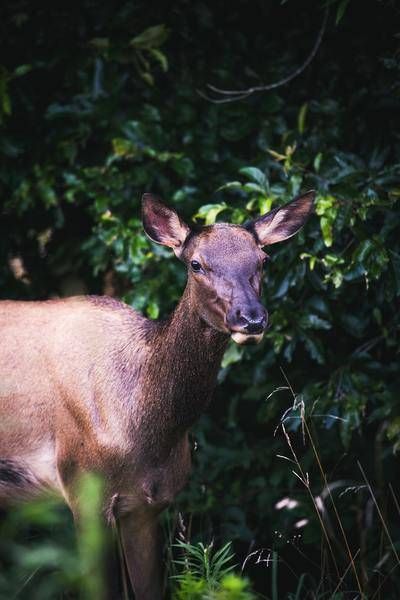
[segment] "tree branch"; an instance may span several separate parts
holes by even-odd
[[[223,98],[213,98],[201,90],[197,90],[198,94],[205,99],[216,104],[239,101],[248,97],[254,93],[268,91],[287,84],[302,73],[310,64],[316,55],[320,46],[326,29],[329,11],[328,6],[325,11],[322,23],[317,37],[311,52],[304,62],[293,72],[284,78],[270,84],[254,86],[244,90],[227,90],[219,88],[211,84],[207,84],[208,89],[215,93],[227,97]]]

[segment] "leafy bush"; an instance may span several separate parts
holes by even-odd
[[[164,316],[178,301],[186,278],[182,267],[165,249],[152,246],[143,234],[139,218],[141,193],[153,189],[188,219],[193,216],[200,224],[222,219],[240,223],[286,201],[307,188],[317,189],[316,213],[299,236],[270,250],[272,261],[266,270],[264,295],[272,325],[263,346],[244,350],[230,345],[223,361],[214,403],[194,431],[198,444],[192,481],[179,500],[179,509],[192,515],[192,544],[202,539],[233,540],[235,552],[242,561],[257,549],[278,553],[279,571],[256,559],[247,561],[245,572],[260,591],[279,589],[280,598],[294,590],[329,590],[338,594],[358,587],[327,491],[327,482],[341,519],[364,593],[396,598],[400,592],[396,558],[383,524],[398,553],[398,455],[400,440],[400,414],[398,392],[398,301],[400,290],[399,204],[400,189],[398,71],[396,9],[395,2],[335,2],[322,43],[309,67],[288,85],[235,103],[214,104],[197,95],[209,82],[231,90],[277,80],[293,72],[310,51],[323,19],[323,6],[315,1],[243,4],[230,7],[204,1],[190,6],[182,0],[164,6],[159,3],[82,2],[79,12],[61,3],[45,9],[25,3],[3,5],[2,67],[0,71],[1,151],[0,294],[6,298],[42,298],[81,292],[117,294],[152,318]],[[0,558],[4,593],[15,594],[21,584],[22,563],[31,557],[25,542],[30,530],[21,513],[10,513],[4,522]],[[44,553],[57,533],[68,546],[68,517],[56,511],[57,524],[38,523]],[[292,473],[287,443],[282,422],[311,488]],[[63,572],[68,560],[53,549],[42,560]],[[46,569],[48,590],[56,577]],[[310,439],[315,443],[325,479],[322,474]],[[321,527],[321,513],[333,553]],[[311,496],[323,502],[317,512]],[[37,584],[41,599],[48,593]],[[305,435],[305,421],[312,437]]]

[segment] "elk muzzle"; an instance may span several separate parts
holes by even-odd
[[[250,344],[257,344],[261,342],[265,330],[268,322],[268,315],[266,309],[259,303],[249,306],[233,308],[227,315],[227,325],[231,332],[231,338],[237,343],[241,345]]]

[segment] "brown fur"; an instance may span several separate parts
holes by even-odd
[[[149,321],[123,303],[107,297],[81,297],[43,302],[0,302],[0,504],[28,497],[50,488],[62,494],[79,522],[77,484],[80,474],[90,472],[101,473],[105,486],[103,513],[106,520],[119,519],[123,544],[131,580],[138,600],[159,600],[162,596],[156,517],[184,485],[190,470],[188,430],[208,404],[215,384],[220,361],[231,333],[240,332],[246,339],[248,325],[243,322],[243,315],[266,314],[260,303],[262,257],[257,238],[251,231],[238,226],[216,225],[194,235],[174,212],[150,197],[145,200],[144,223],[147,231],[155,241],[170,246],[188,266],[188,282],[181,300],[172,315],[165,321]],[[202,271],[197,273],[190,269],[193,260],[201,262]]]

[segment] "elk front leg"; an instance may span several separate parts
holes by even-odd
[[[157,514],[147,512],[143,514],[132,513],[119,519],[122,543],[129,575],[134,592],[136,600],[163,600],[162,584],[161,543],[161,538],[158,523]]]

